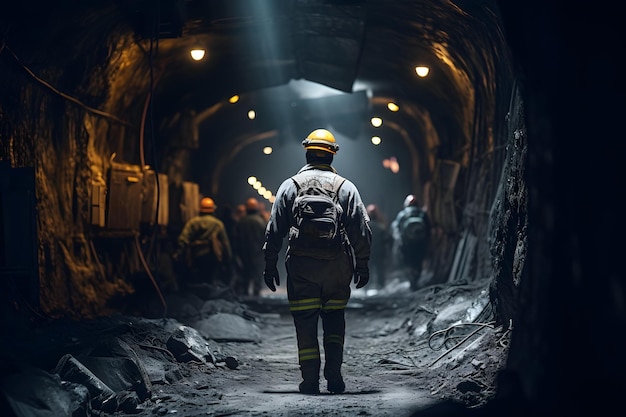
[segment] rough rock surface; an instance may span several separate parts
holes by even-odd
[[[150,397],[134,402],[127,401],[129,392],[117,393],[117,410],[97,408],[99,404],[65,406],[86,409],[92,415],[125,415],[146,416],[163,415],[202,416],[234,415],[247,416],[267,415],[278,416],[343,415],[394,416],[419,415],[421,411],[446,401],[468,409],[481,407],[495,396],[496,376],[506,357],[509,333],[480,318],[488,316],[487,281],[449,286],[433,286],[411,293],[401,283],[391,290],[373,295],[356,290],[347,309],[347,332],[343,373],[347,388],[345,393],[337,395],[328,394],[323,377],[320,381],[321,395],[309,396],[298,393],[299,374],[295,333],[284,296],[276,295],[246,301],[245,308],[252,312],[244,315],[259,329],[259,341],[244,341],[235,335],[233,340],[206,341],[204,357],[182,361],[168,349],[168,340],[185,325],[174,319],[148,319],[128,317],[114,317],[87,324],[71,323],[30,334],[26,339],[17,339],[14,346],[24,348],[11,353],[16,363],[30,363],[53,376],[55,361],[67,354],[84,355],[95,350],[94,346],[110,338],[119,338],[136,352],[145,374],[150,376]],[[5,364],[4,383],[17,376],[19,367]],[[36,389],[11,390],[13,401]],[[57,387],[57,398],[68,398]]]

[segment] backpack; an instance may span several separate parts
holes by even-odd
[[[420,211],[412,213],[401,221],[399,226],[400,234],[403,246],[414,246],[425,242],[428,237],[428,225],[425,219],[425,213]]]
[[[291,177],[297,187],[297,191],[292,210],[295,221],[295,225],[291,227],[289,235],[290,251],[295,254],[323,258],[333,257],[342,249],[341,218],[343,210],[338,200],[338,191],[346,179],[336,174],[331,176],[325,175],[315,176],[304,174]]]

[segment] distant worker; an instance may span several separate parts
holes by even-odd
[[[199,214],[186,222],[177,240],[177,248],[174,254],[174,259],[186,263],[191,273],[187,280],[187,284],[205,284],[227,286],[224,276],[224,270],[227,269],[232,257],[231,245],[222,221],[215,216],[216,204],[212,198],[206,197],[200,200]]]
[[[246,215],[246,208],[245,204],[238,204],[235,208],[234,214],[233,216],[237,222],[239,220]]]
[[[238,295],[251,295],[258,296],[261,290],[263,281],[263,273],[265,265],[263,248],[265,231],[267,223],[260,212],[260,207],[259,202],[256,198],[252,197],[245,202],[246,213],[237,223],[235,229],[235,252],[238,259],[238,281],[235,286],[235,293]]]
[[[387,271],[390,264],[389,259],[391,254],[391,250],[393,242],[391,233],[386,220],[383,214],[377,205],[370,203],[367,207],[367,211],[370,218],[370,225],[372,232],[372,237],[370,261],[372,283],[376,285],[378,289],[382,289],[385,285]]]
[[[394,241],[394,253],[397,265],[407,269],[411,290],[419,290],[424,258],[427,252],[430,241],[431,231],[431,224],[426,212],[422,208],[414,195],[410,194],[405,199],[403,205],[403,209],[399,211],[396,217],[392,223],[392,233]]]
[[[269,221],[270,213],[264,201],[259,201],[259,212],[264,219],[266,223]]]
[[[332,393],[344,393],[345,385],[341,371],[343,360],[345,332],[345,309],[351,294],[352,276],[357,288],[362,288],[368,283],[371,234],[367,212],[355,184],[337,174],[331,163],[339,147],[332,133],[324,129],[317,129],[310,133],[302,143],[306,151],[306,165],[299,170],[297,174],[283,181],[276,194],[265,236],[265,263],[264,280],[270,290],[275,291],[280,282],[277,266],[278,255],[283,243],[283,238],[289,236],[285,262],[287,274],[287,296],[296,331],[300,369],[303,381],[299,384],[299,392],[306,394],[318,394],[321,360],[318,338],[318,321],[321,316],[323,328],[323,344],[325,359],[323,374],[327,382],[327,390]]]

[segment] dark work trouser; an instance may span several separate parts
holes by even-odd
[[[296,330],[298,346],[298,358],[302,374],[304,380],[318,380],[321,364],[318,336],[318,321],[321,316],[323,328],[323,344],[325,357],[324,376],[328,379],[340,375],[345,335],[345,309],[351,293],[350,285],[352,276],[352,267],[347,255],[342,252],[333,260],[323,260],[306,257],[289,255],[286,260],[287,274],[287,289],[290,308]]]
[[[403,247],[402,250],[404,265],[409,268],[409,278],[411,289],[415,290],[418,289],[420,280],[425,256],[427,248],[427,242],[422,244],[414,245],[410,247]]]

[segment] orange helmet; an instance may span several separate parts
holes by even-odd
[[[325,151],[330,153],[334,155],[339,150],[339,146],[336,142],[335,138],[331,132],[325,129],[316,129],[309,134],[303,141],[302,144],[306,150],[312,149]]]
[[[250,197],[246,202],[246,209],[249,210],[259,210],[259,208],[260,208],[258,199],[254,198],[255,197]]]
[[[200,213],[214,213],[216,209],[216,205],[213,199],[208,197],[206,197],[201,199],[200,204]]]

